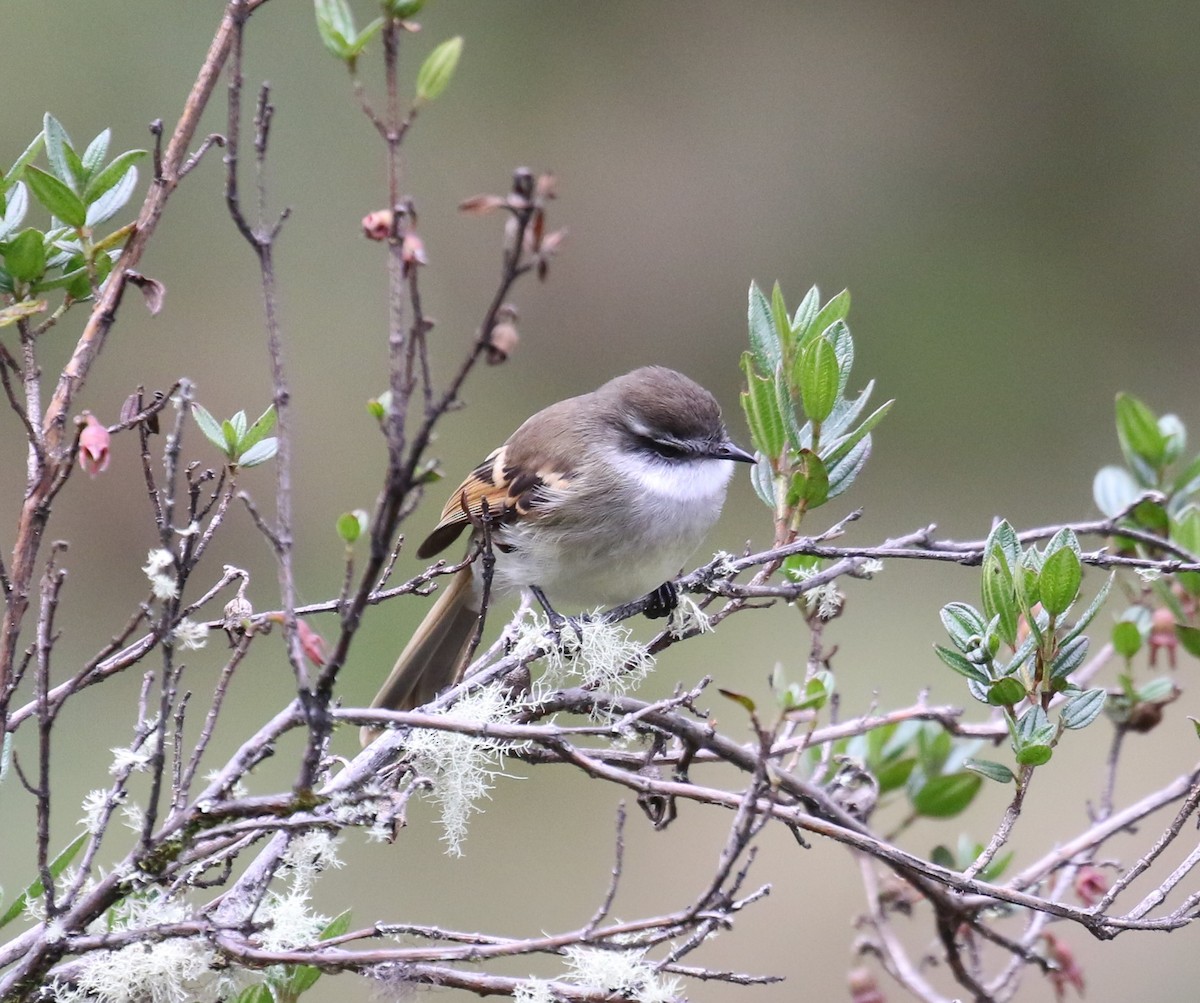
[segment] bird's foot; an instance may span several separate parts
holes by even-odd
[[[667,581],[647,595],[649,602],[643,612],[648,619],[656,619],[665,617],[671,614],[679,605],[679,593],[673,581]]]
[[[530,590],[548,618],[550,632],[556,645],[561,647],[562,641],[562,631],[569,626],[574,632],[579,641],[582,641],[582,627],[584,621],[580,618],[568,618],[557,612],[550,604],[541,587],[531,585]]]

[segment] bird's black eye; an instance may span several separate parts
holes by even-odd
[[[638,448],[644,452],[668,460],[681,460],[687,458],[689,454],[687,450],[669,441],[660,440],[651,437],[640,435],[636,437]]]

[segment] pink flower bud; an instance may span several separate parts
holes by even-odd
[[[387,240],[391,233],[393,214],[391,210],[378,210],[365,215],[362,221],[363,233],[368,239],[379,241]]]
[[[107,468],[110,456],[109,450],[110,435],[106,427],[89,412],[84,412],[83,417],[85,424],[79,439],[79,462],[83,469],[93,477]]]

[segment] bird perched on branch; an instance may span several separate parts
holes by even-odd
[[[666,615],[677,601],[670,583],[719,516],[736,462],[754,463],[755,457],[729,440],[715,397],[688,377],[665,367],[644,367],[613,379],[594,391],[555,403],[536,413],[474,469],[447,502],[438,524],[417,550],[418,558],[434,557],[470,528],[475,546],[488,534],[494,559],[489,595],[532,591],[554,617],[552,607],[580,609],[629,601],[654,591],[658,600],[648,614]],[[371,706],[402,711],[421,705],[459,679],[484,600],[483,562],[475,561],[453,575],[409,641]],[[363,730],[364,742],[378,734],[370,728]]]

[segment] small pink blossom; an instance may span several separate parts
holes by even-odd
[[[109,447],[110,443],[110,435],[106,427],[88,411],[83,413],[85,424],[79,439],[79,462],[83,469],[93,477],[107,468],[110,457]]]

